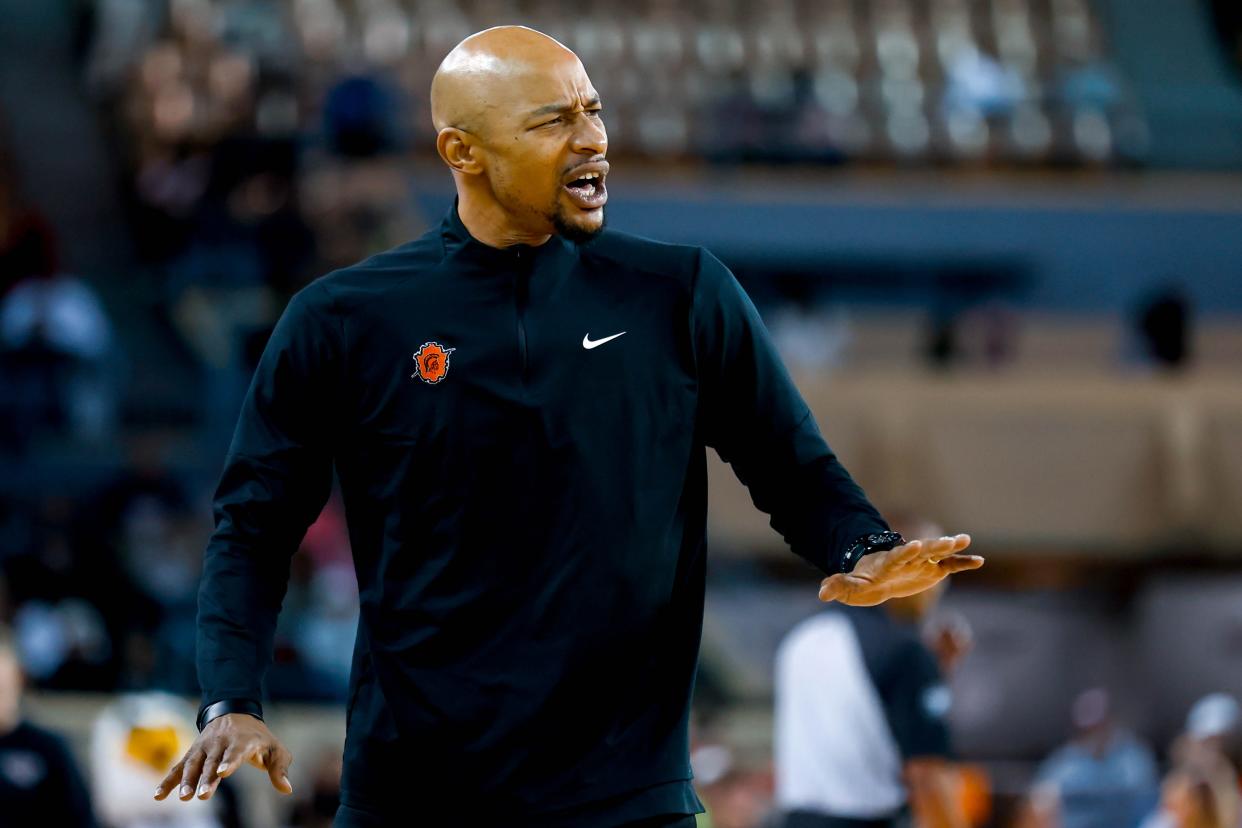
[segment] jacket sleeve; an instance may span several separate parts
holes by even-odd
[[[279,320],[265,348],[244,402],[213,502],[215,528],[207,546],[198,597],[197,668],[204,706],[224,699],[261,702],[263,676],[271,660],[276,619],[286,591],[290,562],[310,524],[317,518],[331,492],[333,460],[331,444],[341,383],[342,349],[341,329],[324,286],[316,281],[295,295]]]
[[[888,526],[826,444],[809,409],[786,370],[754,306],[731,272],[709,252],[701,249],[693,301],[695,353],[700,386],[699,420],[707,445],[712,446],[748,488],[755,506],[769,515],[772,527],[781,534],[794,552],[828,574],[844,571],[845,552],[858,537],[888,530]]]

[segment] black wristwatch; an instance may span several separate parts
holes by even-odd
[[[851,572],[862,557],[873,552],[887,551],[905,543],[904,537],[896,532],[889,531],[877,533],[867,534],[855,540],[847,549],[841,561],[841,573]]]
[[[252,700],[242,699],[227,699],[203,706],[199,711],[196,722],[197,729],[201,732],[209,722],[224,715],[236,713],[246,714],[263,721],[263,713],[261,704]]]

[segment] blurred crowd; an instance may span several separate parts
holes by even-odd
[[[211,415],[187,428],[146,418],[124,404],[124,358],[117,331],[93,282],[60,268],[55,234],[46,219],[23,198],[11,165],[0,162],[0,457],[12,471],[0,489],[0,622],[12,625],[27,676],[39,687],[70,690],[160,688],[181,693],[196,692],[193,653],[195,599],[203,549],[211,528],[210,496],[220,449],[209,464],[194,463],[203,427],[213,426]],[[339,700],[344,697],[357,602],[341,505],[334,499],[311,530],[294,560],[272,686],[283,696]],[[187,387],[208,401],[225,395],[208,355],[212,347],[239,350],[219,367],[233,396],[219,403],[217,426],[226,442],[238,399],[248,380],[251,360],[280,305],[272,305],[247,333],[260,341],[247,350],[248,337],[226,329],[202,334],[201,382]],[[192,343],[208,311],[199,308],[184,285],[174,307],[184,307],[183,342]],[[71,448],[88,453],[71,454],[73,473],[56,465],[55,458]],[[216,274],[201,274],[206,292],[220,286]],[[242,318],[225,313],[231,327],[241,328]],[[277,274],[280,268],[263,266],[254,273]]]
[[[211,521],[210,494],[257,356],[289,296],[318,274],[408,236],[408,228],[387,224],[402,219],[403,184],[387,168],[398,142],[376,136],[368,84],[337,76],[327,98],[327,139],[313,175],[306,172],[307,132],[292,71],[261,46],[278,34],[263,28],[266,4],[105,2],[81,4],[81,79],[113,151],[130,238],[107,240],[126,249],[127,276],[73,273],[63,266],[57,231],[26,188],[22,166],[0,137],[0,460],[8,470],[0,487],[0,622],[11,625],[26,675],[37,687],[61,690],[160,689],[196,693],[193,659],[195,592]],[[270,687],[276,697],[340,701],[344,698],[357,611],[356,591],[340,502],[332,500],[294,558]],[[143,389],[165,389],[166,399],[152,399]],[[398,114],[380,101],[391,126]]]
[[[12,825],[47,824],[70,826],[217,828],[255,825],[330,826],[339,800],[340,752],[335,747],[303,756],[292,799],[276,802],[242,779],[226,780],[211,802],[153,802],[151,790],[193,738],[192,712],[182,699],[151,691],[118,694],[102,708],[91,723],[87,749],[71,752],[62,735],[22,715],[23,671],[17,655],[19,640],[0,626],[0,811]],[[918,828],[979,828],[988,824],[1022,828],[1238,828],[1242,823],[1242,717],[1236,697],[1220,691],[1203,696],[1189,711],[1183,729],[1160,756],[1116,717],[1109,692],[1091,687],[1074,700],[1070,738],[1040,763],[1024,793],[996,790],[984,765],[956,762],[943,765],[943,802],[938,810],[925,811],[908,767],[904,775],[909,824]],[[819,823],[790,821],[777,793],[783,771],[769,756],[743,751],[730,743],[725,711],[699,708],[693,725],[691,758],[698,791],[707,809],[698,824],[712,828],[768,828]],[[929,650],[946,656],[942,625],[924,625]],[[852,718],[825,710],[838,729],[858,725]],[[865,793],[869,781],[855,776],[853,785]],[[265,807],[255,808],[254,796],[263,798]],[[965,655],[958,648],[949,660]]]
[[[618,144],[652,156],[704,155],[716,161],[825,162],[867,159],[959,163],[1097,163],[1140,158],[1145,138],[1122,79],[1109,58],[1087,3],[1015,0],[986,3],[944,0],[923,4],[902,2],[860,3],[834,2],[765,4],[761,10],[727,3],[653,4],[650,16],[625,32],[602,36],[587,21],[563,36],[586,47],[593,62],[615,69],[617,105],[621,112]]]
[[[105,0],[98,5],[99,36],[88,70],[97,90],[114,98],[129,127],[139,133],[134,160],[157,180],[181,168],[162,196],[174,204],[202,186],[202,172],[163,152],[169,147],[215,139],[243,124],[268,137],[312,132],[328,146],[347,155],[369,155],[404,144],[426,154],[433,145],[425,92],[438,61],[462,37],[487,26],[521,21],[547,32],[577,51],[601,86],[614,151],[660,159],[703,157],[725,162],[858,160],[1092,164],[1141,159],[1146,138],[1143,124],[1088,0],[883,0],[774,0],[756,5],[728,0],[644,0],[618,26],[610,3],[499,0],[407,2],[403,0],[251,2]]]
[[[193,661],[197,588],[202,554],[210,529],[209,487],[191,488],[167,462],[172,443],[166,433],[152,432],[129,437],[129,458],[120,470],[78,493],[45,493],[29,500],[5,497],[0,522],[4,543],[0,561],[0,619],[12,625],[25,670],[33,682],[46,689],[102,691],[157,688],[188,695],[198,692]],[[341,504],[334,498],[311,529],[293,561],[269,687],[280,698],[343,701],[357,616],[357,595]]]
[[[943,810],[925,811],[918,805],[907,769],[906,782],[912,808],[905,817],[915,828],[972,828],[1000,825],[1016,828],[1238,828],[1242,823],[1242,725],[1237,698],[1221,691],[1204,696],[1189,710],[1183,731],[1160,754],[1126,727],[1112,709],[1111,696],[1102,688],[1090,688],[1076,700],[1072,712],[1074,729],[1067,741],[1039,763],[1030,784],[1020,792],[998,790],[984,765],[957,761],[946,766]],[[779,772],[767,761],[739,756],[717,729],[701,729],[692,755],[697,787],[709,813],[699,823],[714,828],[775,828],[836,823],[788,821],[778,802]],[[854,776],[851,785],[867,783]]]

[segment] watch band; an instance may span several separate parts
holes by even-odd
[[[867,534],[855,540],[847,549],[841,562],[841,573],[851,572],[862,557],[873,552],[887,551],[905,543],[903,536],[897,532],[888,531],[884,532]]]
[[[238,713],[250,715],[262,721],[263,717],[262,705],[257,702],[246,699],[225,699],[205,706],[200,709],[196,722],[197,729],[201,732],[209,722],[224,715]]]

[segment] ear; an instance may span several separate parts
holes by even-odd
[[[478,175],[484,171],[476,155],[475,137],[455,127],[445,127],[437,133],[436,145],[438,153],[442,159],[452,170],[469,175]]]

